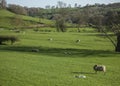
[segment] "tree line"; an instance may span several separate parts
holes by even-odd
[[[46,8],[34,7],[29,8],[14,4],[8,4],[6,7],[6,2],[5,0],[1,0],[3,5],[0,6],[2,8],[6,8],[8,10],[17,14],[24,15],[26,15],[34,17],[45,18],[51,20],[56,20],[56,25],[58,21],[59,21],[60,24],[60,21],[63,22],[72,24],[76,24],[76,28],[77,26],[79,30],[79,27],[88,26],[98,27],[95,25],[101,22],[101,24],[105,22],[100,20],[103,18],[105,18],[107,13],[120,11],[120,3],[115,3],[106,5],[104,4],[97,4],[97,3],[93,5],[91,5],[87,4],[86,6],[82,7],[76,3],[74,7],[71,7],[70,3],[69,6],[66,6],[66,3],[62,2],[63,1],[58,1],[57,5],[55,6],[53,6],[47,5]],[[98,31],[100,31],[99,28]],[[60,19],[61,19],[61,20],[57,20]]]

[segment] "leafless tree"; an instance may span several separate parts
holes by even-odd
[[[7,4],[6,0],[0,0],[0,8],[1,8],[5,9]]]

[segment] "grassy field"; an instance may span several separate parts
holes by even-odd
[[[0,28],[13,28],[15,26],[13,22],[12,24],[14,18],[16,17],[16,16],[16,14],[13,13],[7,10],[0,9]],[[45,19],[42,19],[41,17],[41,19],[33,17],[21,15],[18,15],[17,16],[20,16],[18,17],[21,18],[21,19],[26,26],[29,25],[29,26],[33,26],[34,24],[38,24],[38,22],[43,24],[46,25],[53,25],[53,22],[49,20]]]
[[[101,34],[97,33],[78,33],[72,32],[70,33],[44,32],[35,32],[32,30],[27,30],[23,35],[22,31],[21,33],[17,33],[7,30],[0,30],[0,35],[15,35],[19,37],[20,41],[15,43],[14,45],[10,45],[9,41],[6,45],[0,45],[0,86],[119,86],[120,84],[120,66],[119,68],[120,62],[120,53],[118,53],[114,52],[114,48],[110,41],[104,37],[98,36]],[[106,65],[107,69],[106,75],[102,72],[94,73],[93,68],[94,63],[95,64],[101,64]],[[84,75],[87,77],[85,78],[77,78],[74,76],[78,76],[80,75]],[[32,52],[33,49],[39,49],[39,52]],[[75,43],[77,39],[81,39],[79,43]],[[53,40],[51,41],[48,39],[52,38]]]

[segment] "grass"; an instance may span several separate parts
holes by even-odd
[[[13,28],[17,25],[14,25],[10,22],[13,22],[13,18],[17,15],[7,10],[0,9],[0,28]],[[40,23],[44,24],[45,25],[49,25],[47,26],[52,25],[53,25],[53,22],[49,20],[45,19],[42,19],[41,17],[41,19],[33,17],[21,15],[18,16],[21,17],[25,25],[27,26],[30,25],[28,26],[33,26],[34,24],[38,24],[39,22],[39,20],[41,20]]]
[[[5,45],[0,45],[0,86],[119,86],[120,84],[120,80],[119,82],[120,76],[120,69],[119,65],[120,61],[120,54],[115,52],[114,53],[114,48],[112,44],[106,38],[99,36],[99,33],[77,33],[73,32],[69,33],[45,32],[35,32],[32,30],[26,30],[25,34],[21,33],[17,33],[7,30],[2,30],[1,29],[0,34],[9,35],[17,35],[20,39],[20,41],[15,43],[14,45],[10,45],[9,42]],[[102,64],[106,65],[107,69],[107,72],[104,76],[104,73],[100,72],[96,74],[94,72],[92,68],[94,64]],[[79,75],[85,75],[86,77],[85,79],[81,78],[76,78],[74,77]],[[32,52],[32,49],[39,49],[39,52]],[[78,43],[74,42],[78,39],[80,39],[80,43]],[[53,39],[52,41],[47,40],[50,38],[54,38]]]

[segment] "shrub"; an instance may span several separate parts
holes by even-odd
[[[0,36],[0,45],[4,43],[2,42],[11,41],[11,46],[14,42],[18,41],[18,38],[15,36]]]

